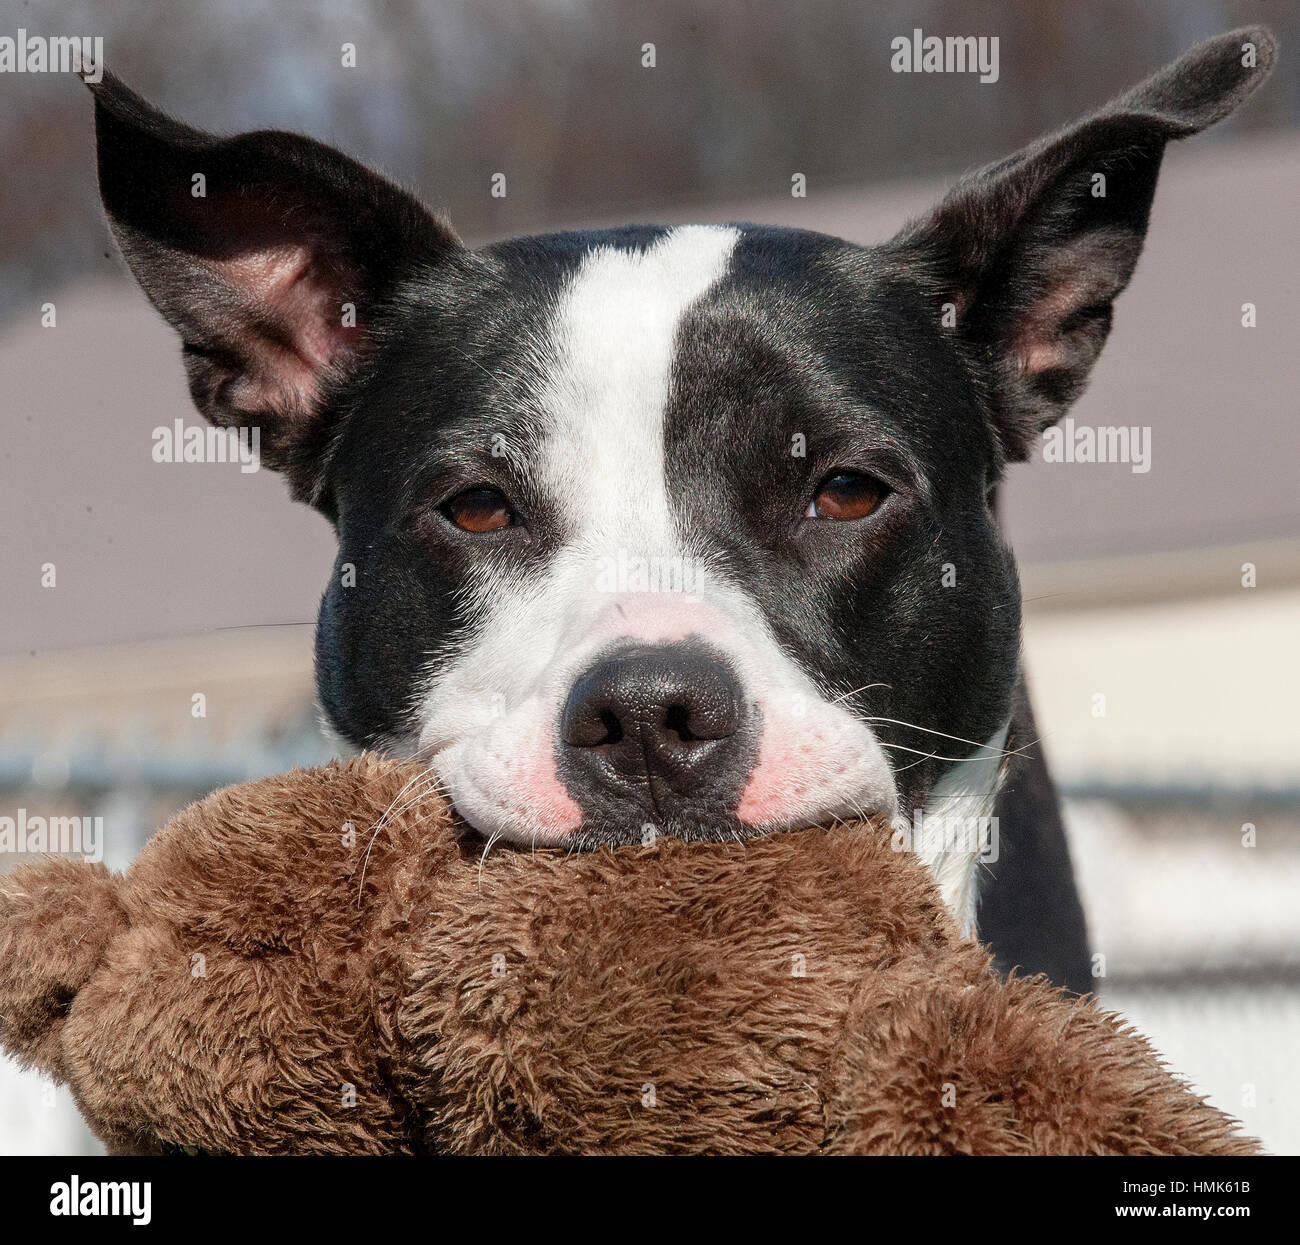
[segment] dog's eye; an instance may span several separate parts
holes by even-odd
[[[880,506],[888,491],[886,486],[869,476],[854,472],[844,472],[831,475],[822,482],[805,512],[806,518],[842,521],[860,519],[870,514]]]
[[[463,531],[476,534],[488,533],[519,524],[519,519],[507,498],[493,487],[477,487],[466,490],[452,498],[441,507],[443,514],[457,527]]]

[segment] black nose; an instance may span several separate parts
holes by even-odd
[[[574,683],[564,709],[559,730],[568,769],[575,779],[580,803],[596,789],[606,796],[630,798],[651,811],[665,813],[682,802],[731,797],[739,767],[737,741],[745,717],[738,680],[723,663],[698,647],[684,644],[629,648],[596,663]]]

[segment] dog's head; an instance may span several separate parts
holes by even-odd
[[[317,640],[319,696],[337,730],[352,742],[429,756],[461,812],[481,831],[575,845],[641,835],[645,823],[682,835],[748,834],[862,812],[908,812],[966,784],[992,788],[1020,646],[1017,576],[990,507],[1006,462],[1022,459],[1083,388],[1140,252],[1164,145],[1223,118],[1263,80],[1275,53],[1267,33],[1248,29],[1209,41],[1097,113],[960,182],[933,213],[879,248],[768,226],[639,228],[527,238],[470,250],[408,194],[329,147],[281,132],[218,139],[166,118],[109,76],[95,89],[101,193],[124,255],[151,299],[180,332],[194,401],[216,424],[259,428],[264,459],[337,526],[339,561],[323,601]]]

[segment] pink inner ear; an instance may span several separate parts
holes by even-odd
[[[327,270],[307,245],[285,244],[210,263],[213,270],[234,296],[224,332],[244,367],[227,392],[232,405],[252,412],[268,410],[286,414],[309,414],[319,399],[323,375],[357,349],[360,331],[343,325],[343,301],[340,272]]]
[[[1067,353],[1059,344],[1042,341],[1022,340],[1017,343],[1017,368],[1022,375],[1034,375],[1066,365],[1068,357]]]
[[[1087,307],[1108,302],[1117,295],[1135,259],[1133,236],[1117,230],[1101,229],[1085,235],[1054,253],[1042,290],[1022,316],[1010,346],[1020,375],[1034,376],[1053,369],[1091,363],[1079,358],[1079,347],[1064,327],[1068,318]]]
[[[1032,305],[1022,320],[1012,345],[1017,367],[1021,374],[1031,376],[1068,365],[1072,359],[1063,331],[1063,324],[1069,316],[1089,304],[1100,292],[1099,283],[1078,266],[1055,267],[1051,285]]]

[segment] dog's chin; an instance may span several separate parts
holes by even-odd
[[[864,820],[872,814],[864,814],[860,817],[810,816],[791,823],[768,825],[747,823],[734,814],[709,812],[666,817],[659,815],[641,820],[612,818],[586,819],[568,837],[564,845],[570,851],[593,851],[603,847],[648,846],[661,836],[688,842],[718,843],[751,841],[775,834],[810,828],[830,829],[847,821]]]
[[[631,845],[649,846],[660,836],[694,842],[732,842],[760,837],[766,832],[757,827],[747,825],[734,816],[718,814],[666,818],[656,815],[653,821],[625,822],[613,819],[585,820],[571,836],[570,845],[574,851],[590,851],[602,847],[615,847]]]

